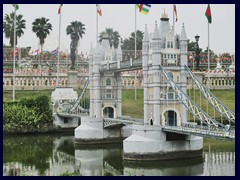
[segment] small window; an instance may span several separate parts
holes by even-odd
[[[64,124],[67,124],[68,122],[68,118],[66,117],[64,117]]]
[[[174,96],[174,93],[170,92],[169,94],[168,92],[168,99],[172,100]]]
[[[173,59],[173,54],[171,54],[171,59]]]
[[[111,99],[112,98],[112,94],[108,94],[107,92],[106,97],[106,99]]]
[[[173,48],[173,42],[171,40],[171,48]]]
[[[167,41],[167,48],[170,48],[170,43],[171,42]]]
[[[111,80],[112,79],[108,78],[106,80],[106,86],[111,86]]]

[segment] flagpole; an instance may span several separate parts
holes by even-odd
[[[42,78],[42,71],[41,60],[40,56],[41,58],[40,53],[40,39],[38,45],[38,51],[39,49],[38,53],[39,59],[39,64],[41,76]]]
[[[96,48],[98,44],[98,10],[96,8]],[[97,8],[98,8],[98,7],[97,6]]]
[[[210,45],[209,40],[210,36],[209,38],[209,23],[208,21],[208,81],[207,79],[208,83],[208,89],[210,92],[210,77],[209,79],[210,71],[210,57],[209,54],[210,56],[209,51],[210,47],[209,46]],[[208,111],[208,104],[210,103],[207,103],[207,113]]]
[[[59,85],[59,66],[60,52],[60,42],[61,28],[61,11],[60,9],[59,20],[59,34],[58,49],[58,58],[57,73],[57,88]]]
[[[175,8],[173,4],[173,35],[175,31],[175,21],[174,8]]]
[[[208,73],[210,70],[210,55],[209,48],[210,50],[209,44],[210,46],[209,39],[209,21],[208,23]]]
[[[136,56],[137,42],[137,37],[136,33],[137,29],[137,17],[136,8],[134,4],[135,12],[135,59],[133,60],[136,60]],[[135,101],[137,99],[137,95],[136,82],[136,69],[135,72],[135,84],[134,82],[135,88]]]
[[[16,41],[16,3],[14,6],[14,48],[13,63],[13,101],[15,101],[15,55]]]

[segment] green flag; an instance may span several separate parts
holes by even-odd
[[[209,3],[206,11],[205,14],[206,18],[207,16],[208,22],[209,23],[211,24],[212,23],[212,19],[210,6]]]

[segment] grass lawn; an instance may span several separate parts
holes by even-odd
[[[143,119],[143,112],[144,114],[143,105],[143,89],[138,89],[137,92],[137,100],[135,100],[135,95],[134,90],[130,90],[124,89],[122,92],[122,114],[128,116],[134,117],[135,118],[139,118]],[[208,150],[210,144],[212,150],[218,151],[219,150],[234,151],[235,149],[235,142],[229,141],[218,140],[209,138],[204,138],[204,150]],[[225,90],[212,90],[211,92],[221,101],[228,107],[235,112],[235,91]],[[51,97],[51,95],[52,91],[48,90],[43,90],[45,91],[16,91],[16,100],[19,100],[23,98],[34,97],[36,97],[40,95],[46,95],[50,97]],[[12,91],[4,91],[3,94],[3,101],[12,101]],[[200,96],[198,91],[195,91],[195,101],[200,107]],[[207,107],[206,106],[206,100],[203,100],[204,97],[201,97],[201,107],[206,111]],[[189,91],[188,89],[188,93],[193,100],[194,98],[194,92],[193,90]],[[214,110],[210,109],[211,108],[209,105],[209,114],[213,116],[214,114]],[[78,90],[78,94],[80,94],[81,90]]]
[[[143,89],[138,89],[137,92],[137,100],[135,100],[135,91],[132,89],[126,90],[128,89],[124,89],[123,91],[122,89],[122,114],[128,116],[130,116],[136,118],[143,118],[143,108],[144,104],[143,99]],[[212,90],[211,92],[221,101],[228,107],[233,111],[235,112],[235,91],[225,90]],[[46,95],[50,97],[51,97],[52,90],[45,90],[41,91],[16,91],[15,96],[16,100],[18,101],[23,98],[36,97],[40,95]],[[194,98],[196,103],[206,112],[207,112],[207,104],[206,100],[201,94],[201,97],[199,91],[195,91],[195,97],[194,94],[194,90],[187,91],[187,92],[193,100]],[[3,94],[3,100],[4,102],[8,101],[12,101],[12,91],[4,91]],[[214,117],[214,114],[217,118],[219,113],[215,111],[215,114],[213,109],[209,104],[208,106],[208,111],[210,116]],[[78,90],[78,94],[80,94],[81,90]]]

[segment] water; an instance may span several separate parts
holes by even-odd
[[[131,176],[135,175],[140,176],[144,175],[145,176],[235,176],[235,152],[213,152],[209,148],[209,151],[203,153],[203,157],[189,160],[176,160],[152,162],[142,162],[122,161],[122,144],[95,146],[74,146],[74,137],[71,135],[29,135],[27,136],[5,136],[3,143],[3,175],[6,176],[12,175],[13,176],[33,175],[38,176],[57,176],[67,172],[75,172],[84,176]]]

